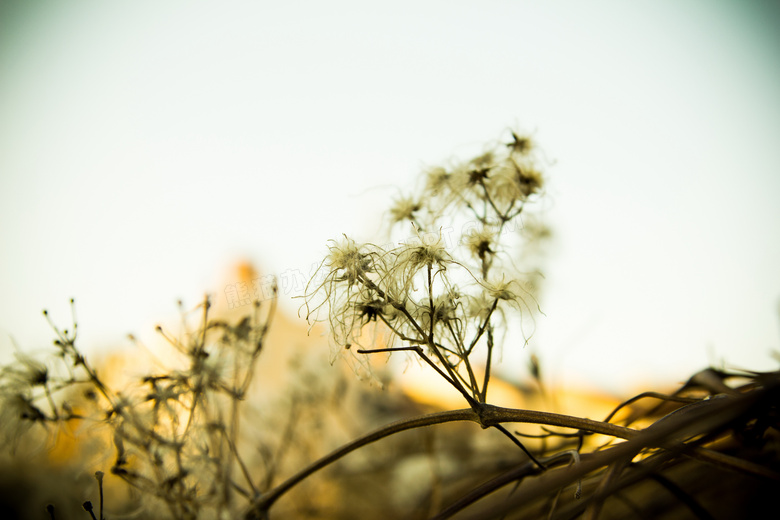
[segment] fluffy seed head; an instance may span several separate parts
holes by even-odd
[[[496,232],[484,226],[480,228],[471,230],[464,240],[465,245],[474,256],[480,259],[484,258],[486,254],[494,252],[493,248],[496,240]]]
[[[394,223],[415,220],[415,213],[421,209],[421,204],[409,196],[396,199],[389,211],[390,211],[391,222]]]
[[[338,244],[329,247],[330,252],[326,259],[325,265],[336,275],[336,279],[340,281],[347,281],[350,286],[356,283],[360,275],[371,270],[371,263],[369,257],[362,253],[354,241],[345,236],[345,240]]]

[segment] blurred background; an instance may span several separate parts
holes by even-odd
[[[294,316],[304,282],[327,250],[327,240],[345,233],[363,240],[375,239],[390,199],[412,186],[420,170],[456,158],[467,159],[512,128],[530,134],[545,153],[548,183],[542,214],[553,231],[535,334],[525,348],[520,342],[505,347],[503,376],[524,379],[529,352],[536,352],[549,379],[623,393],[647,383],[677,383],[708,364],[764,370],[777,368],[771,352],[780,350],[780,153],[780,6],[775,2],[676,1],[604,2],[449,1],[374,3],[322,2],[30,2],[2,0],[0,12],[0,357],[7,360],[16,347],[32,352],[50,345],[52,334],[40,312],[45,307],[62,327],[70,324],[69,298],[76,298],[82,348],[91,353],[128,345],[127,332],[152,343],[155,324],[176,320],[176,299],[194,307],[206,292],[226,306],[230,287],[253,269],[280,278],[280,309]]]

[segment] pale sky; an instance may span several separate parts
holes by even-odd
[[[179,297],[193,307],[205,291],[220,299],[236,262],[246,258],[267,274],[308,273],[326,250],[326,240],[346,234],[371,240],[397,188],[410,188],[421,168],[472,154],[511,127],[531,134],[550,161],[544,216],[556,236],[549,253],[537,330],[528,347],[506,345],[504,374],[522,374],[530,348],[539,355],[552,379],[583,382],[615,390],[650,381],[676,382],[712,362],[765,371],[777,368],[769,353],[780,349],[780,10],[775,2],[669,1],[635,2],[522,1],[338,2],[1,2],[0,11],[0,352],[7,356],[14,344],[36,351],[50,344],[51,334],[40,312],[47,307],[58,322],[68,326],[68,298],[76,297],[82,344],[90,353],[128,344],[126,333],[151,338],[155,324],[173,319]],[[281,296],[284,311],[296,310],[292,287]]]

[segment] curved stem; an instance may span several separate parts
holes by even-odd
[[[389,424],[360,437],[346,444],[311,464],[257,499],[252,505],[251,509],[244,518],[252,518],[252,512],[266,510],[285,493],[301,481],[316,472],[355,450],[386,437],[403,431],[442,423],[458,421],[473,421],[478,422],[478,415],[471,408],[430,414],[411,419],[402,420]]]
[[[485,428],[506,423],[528,423],[564,427],[626,439],[634,438],[640,431],[608,423],[559,414],[529,410],[512,409],[483,404],[479,408],[478,412],[472,409],[464,409],[435,413],[398,421],[379,428],[346,444],[311,464],[271,490],[257,497],[244,516],[247,520],[257,518],[256,514],[267,510],[284,494],[304,479],[348,454],[362,447],[399,432],[448,422],[465,421],[475,422]]]

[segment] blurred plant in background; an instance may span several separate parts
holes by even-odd
[[[113,462],[105,469],[124,480],[145,498],[144,506],[166,508],[173,518],[196,518],[199,513],[213,509],[220,518],[222,511],[229,511],[237,494],[249,495],[254,484],[237,449],[241,424],[241,405],[251,384],[257,359],[263,348],[274,305],[272,301],[266,314],[261,317],[259,304],[254,314],[235,324],[209,319],[210,302],[207,298],[199,307],[202,317],[196,329],[189,331],[185,319],[181,338],[170,337],[158,326],[159,331],[180,354],[185,361],[180,369],[143,376],[121,391],[111,387],[106,377],[90,364],[76,346],[77,326],[74,313],[72,330],[61,330],[52,323],[56,335],[57,359],[56,371],[25,357],[16,365],[5,368],[2,390],[7,441],[18,446],[22,430],[39,426],[46,430],[61,428],[78,430],[75,435],[98,444],[95,450],[105,453],[109,446],[113,449]],[[101,427],[107,428],[108,433],[94,435]]]

